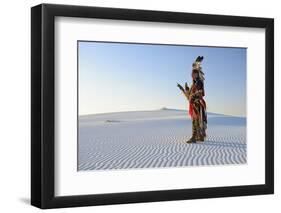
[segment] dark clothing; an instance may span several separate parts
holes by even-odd
[[[189,109],[189,114],[191,115],[192,121],[192,136],[195,138],[205,138],[206,134],[207,122],[206,108],[206,104],[203,98],[205,94],[204,89],[204,85],[203,81],[198,78],[194,80],[192,85],[190,89],[190,95],[189,104],[190,102]]]

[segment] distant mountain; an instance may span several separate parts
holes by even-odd
[[[188,111],[186,110],[180,109],[176,109],[164,107],[163,107],[158,110],[163,110],[176,111]]]

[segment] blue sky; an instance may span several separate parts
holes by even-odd
[[[187,109],[187,101],[176,86],[177,82],[183,85],[185,81],[191,86],[191,71],[192,63],[198,55],[204,56],[202,67],[205,74],[205,99],[207,103],[207,111],[214,112],[230,115],[246,116],[246,48],[229,48],[177,45],[160,45],[119,43],[97,42],[79,42],[78,44],[78,52],[79,98],[79,115],[111,112],[145,110],[153,110],[165,107],[179,109]]]

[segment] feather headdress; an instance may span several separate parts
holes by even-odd
[[[202,62],[204,57],[202,56],[198,56],[192,65],[193,71],[197,71],[199,75],[199,78],[203,81],[205,80],[204,76],[204,72],[202,71],[201,62]]]

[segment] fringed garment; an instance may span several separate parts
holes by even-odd
[[[193,132],[193,136],[197,137],[201,136],[205,137],[206,135],[207,124],[206,103],[204,99],[202,98],[205,96],[204,87],[203,81],[198,78],[194,80],[189,92],[189,115],[190,115],[193,122]]]

